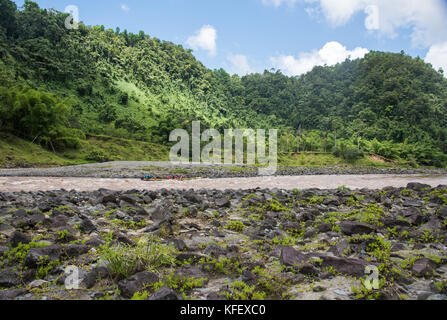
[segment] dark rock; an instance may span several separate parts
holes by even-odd
[[[217,244],[211,243],[213,244],[208,245],[203,252],[204,254],[215,257],[218,257],[227,253],[226,249],[221,246]]]
[[[402,219],[398,219],[391,217],[385,217],[382,221],[383,224],[387,227],[393,228],[394,227],[398,226],[407,227],[411,227],[411,223],[408,221]]]
[[[90,247],[96,247],[94,248],[100,247],[100,246],[105,244],[105,241],[96,236],[89,238],[84,244]]]
[[[420,227],[419,230],[420,231],[424,232],[425,231],[430,231],[432,232],[436,230],[440,230],[443,226],[443,224],[438,218],[434,217],[431,217],[429,221]]]
[[[45,218],[44,215],[39,212],[30,213],[30,214],[26,213],[26,211],[22,209],[17,210],[14,214],[13,212],[14,219],[11,224],[15,227],[25,228],[28,227],[33,228],[37,224],[44,221]]]
[[[88,252],[90,249],[91,248],[86,245],[70,244],[64,246],[63,251],[65,256],[69,258],[72,258],[77,257]]]
[[[10,289],[12,290],[8,290],[0,291],[0,301],[11,300],[12,300],[18,297],[27,293],[27,290],[25,289]]]
[[[425,217],[424,217],[419,209],[412,207],[401,210],[401,214],[413,225],[419,225],[425,221]]]
[[[336,272],[347,275],[359,277],[364,275],[366,266],[375,264],[373,263],[358,259],[347,258],[343,258],[328,256],[319,256],[323,260],[321,265],[323,268],[328,267],[332,267]]]
[[[248,270],[244,270],[242,273],[241,278],[242,281],[248,285],[251,286],[255,285],[257,282],[258,277],[252,272]]]
[[[8,270],[0,272],[0,287],[4,287],[8,288],[16,286],[20,284],[21,280],[19,274],[18,274],[11,269]]]
[[[304,274],[317,274],[318,272],[316,268],[312,264],[308,262],[308,256],[298,251],[291,247],[283,247],[281,251],[280,261],[283,265],[287,266],[292,267],[300,272]]]
[[[402,202],[403,206],[408,207],[420,208],[422,207],[424,203],[422,201],[418,200],[411,199],[407,199]]]
[[[436,263],[432,260],[427,258],[423,258],[415,261],[414,265],[412,266],[411,270],[413,274],[419,277],[429,276],[432,275],[436,267]]]
[[[447,206],[442,206],[439,210],[439,215],[445,218],[447,217]]]
[[[8,244],[15,248],[20,244],[18,243],[26,244],[30,243],[32,239],[28,236],[17,231],[14,231],[11,235],[8,240]]]
[[[351,251],[349,242],[346,240],[344,239],[340,241],[335,245],[329,249],[329,252],[331,252],[335,255],[341,257],[349,255]]]
[[[132,298],[135,293],[142,290],[145,285],[153,284],[159,281],[159,277],[155,273],[144,271],[132,276],[126,279],[119,282],[118,287],[120,291],[122,296],[129,299]]]
[[[224,197],[222,197],[215,200],[215,202],[216,206],[222,208],[229,208],[231,205],[231,203],[228,198]]]
[[[201,197],[199,196],[194,192],[188,192],[184,194],[184,198],[190,202],[195,203],[201,203],[202,201]]]
[[[76,233],[76,231],[71,227],[67,225],[66,226],[55,228],[51,230],[57,235],[56,240],[56,242],[61,243],[68,243],[77,240]]]
[[[169,220],[171,217],[172,216],[170,211],[168,207],[164,206],[157,206],[151,215],[151,218],[154,222],[159,223],[166,220]]]
[[[410,190],[418,191],[418,192],[423,190],[424,189],[431,189],[431,186],[426,184],[416,183],[410,183],[407,185],[407,189],[412,189]]]
[[[117,201],[117,194],[113,192],[106,192],[102,194],[102,196],[98,199],[100,203],[106,204],[109,203],[116,203]]]
[[[298,251],[291,247],[282,247],[281,250],[280,261],[283,265],[292,267],[296,265],[300,265],[306,263],[308,259],[307,255],[304,254]]]
[[[363,222],[351,221],[343,221],[340,223],[340,227],[343,233],[347,235],[360,234],[368,234],[374,232],[374,227],[368,224]]]
[[[143,207],[137,206],[135,210],[135,214],[139,216],[148,216],[149,214]]]
[[[87,273],[82,282],[83,285],[88,289],[90,289],[99,281],[110,277],[110,273],[108,269],[105,267],[96,267],[91,270],[91,271]]]
[[[392,252],[401,251],[406,249],[406,245],[402,243],[393,243],[391,246],[390,251]]]
[[[113,236],[118,242],[123,243],[134,247],[135,243],[125,235],[119,232],[114,232],[114,234]]]
[[[332,230],[332,225],[328,223],[322,223],[318,225],[317,228],[320,232],[324,233],[328,232]]]
[[[139,200],[140,199],[135,196],[130,194],[124,194],[119,197],[119,200],[124,201],[133,205],[136,205]]]
[[[183,251],[187,249],[186,243],[181,239],[172,239],[170,241],[178,251]]]
[[[339,199],[335,198],[326,198],[323,202],[324,205],[331,206],[335,206],[337,207],[341,205],[341,203]]]
[[[84,218],[80,224],[80,230],[84,233],[90,233],[96,230],[96,228],[92,221],[86,218],[85,219]]]
[[[218,227],[217,228],[222,226],[222,223],[219,221],[215,219],[211,222],[211,226],[212,224],[214,227]]]
[[[2,223],[0,223],[0,232],[7,234],[7,233],[12,232],[13,232],[14,228],[12,226]]]
[[[317,234],[318,234],[318,230],[314,228],[310,228],[310,229],[306,231],[303,235],[304,238],[310,238]]]
[[[53,231],[61,228],[68,227],[68,218],[62,215],[58,215],[58,216],[49,218],[44,220],[43,222],[45,226]]]
[[[158,301],[163,301],[182,300],[181,296],[178,294],[172,289],[168,287],[163,287],[158,290],[151,296],[147,299],[149,300]]]
[[[29,252],[25,258],[24,262],[24,266],[30,268],[36,268],[39,262],[43,259],[49,262],[59,260],[62,252],[62,247],[58,244],[39,248],[32,248]]]
[[[206,299],[210,301],[218,301],[227,300],[225,296],[219,292],[211,292],[207,297]]]

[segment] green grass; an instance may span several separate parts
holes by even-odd
[[[336,157],[331,153],[302,152],[298,154],[278,154],[278,165],[293,166],[320,167],[338,167],[342,166],[350,167],[354,166],[367,167],[393,167],[393,164],[377,160],[367,155],[354,163],[350,163],[345,160],[341,158]]]
[[[168,161],[168,147],[152,143],[116,138],[105,136],[89,136],[86,141],[82,139],[80,149],[67,150],[54,153],[37,145],[7,133],[2,132],[0,135],[0,167],[37,167],[62,166],[104,161]],[[92,154],[96,155],[100,155],[100,158],[91,157]]]
[[[151,236],[138,241],[136,246],[119,245],[110,247],[106,245],[101,248],[101,258],[108,264],[108,268],[119,278],[126,278],[137,272],[144,271],[144,270],[156,272],[162,267],[174,265],[175,259],[175,248],[171,245],[168,246],[163,244],[158,240]]]

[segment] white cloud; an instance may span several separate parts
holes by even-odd
[[[196,34],[192,36],[187,39],[187,44],[194,50],[201,50],[208,51],[209,55],[215,56],[217,52],[216,39],[217,41],[217,32],[215,28],[209,25],[204,25],[200,30],[196,32]]]
[[[254,71],[250,66],[247,58],[245,55],[237,54],[231,54],[227,56],[227,60],[231,63],[231,66],[229,70],[231,74],[239,74],[237,75],[243,76],[254,72]]]
[[[126,4],[122,4],[121,7],[122,10],[127,12],[131,10],[130,9]]]
[[[299,3],[306,4],[312,8],[320,10],[330,24],[335,27],[344,25],[357,13],[362,12],[366,15],[365,22],[366,29],[391,38],[395,38],[398,34],[399,29],[410,29],[412,42],[413,46],[429,47],[429,46],[447,41],[447,4],[445,0],[426,0],[422,1],[418,0],[262,0],[263,5],[270,5],[278,7],[283,4],[291,5]],[[317,11],[307,8],[307,12],[315,13]]]
[[[443,43],[432,46],[426,56],[425,61],[431,63],[436,70],[439,70],[441,67],[444,71],[445,76],[447,76],[447,42]]]
[[[358,58],[362,58],[370,51],[366,49],[358,47],[352,50],[349,50],[344,46],[337,42],[328,42],[318,51],[314,51],[310,53],[301,53],[298,57],[282,55],[277,57],[270,57],[271,62],[276,69],[280,69],[285,74],[294,76],[303,74],[312,70],[316,66],[328,65],[331,66],[349,59],[353,60]]]

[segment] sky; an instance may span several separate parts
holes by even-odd
[[[447,0],[237,0],[51,0],[36,0],[39,6],[65,12],[68,6],[76,6],[80,20],[87,25],[103,25],[107,28],[126,30],[137,34],[141,29],[150,36],[179,44],[191,49],[198,60],[211,69],[222,68],[229,72],[241,75],[273,69],[279,70],[288,75],[300,75],[309,71],[316,65],[333,65],[344,60],[360,58],[370,51],[404,52],[414,57],[418,56],[432,64],[437,71],[441,67],[447,71]],[[24,0],[16,0],[17,6],[23,5]]]

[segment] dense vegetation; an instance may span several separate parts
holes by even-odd
[[[331,152],[353,162],[366,152],[415,165],[447,166],[447,81],[443,76],[442,69],[438,72],[419,58],[412,58],[402,53],[371,52],[363,59],[345,62],[332,67],[315,67],[311,72],[299,77],[288,77],[274,70],[242,77],[230,75],[223,70],[208,70],[190,52],[181,46],[150,37],[142,31],[137,34],[95,26],[88,27],[81,23],[78,29],[68,30],[63,26],[68,14],[39,8],[37,4],[27,0],[19,11],[11,0],[0,0],[0,129],[41,145],[51,151],[69,150],[81,147],[87,136],[100,135],[164,144],[173,128],[190,129],[191,120],[200,120],[204,128],[280,128],[279,149],[284,152],[309,151]]]

